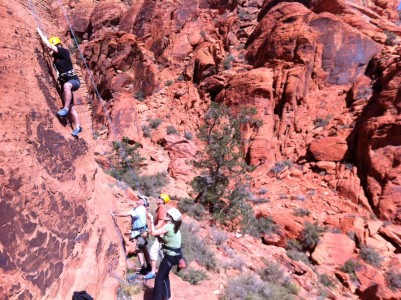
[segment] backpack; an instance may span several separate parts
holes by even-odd
[[[78,291],[80,292],[74,291],[73,295],[72,300],[93,300],[95,299],[91,296],[85,291]]]

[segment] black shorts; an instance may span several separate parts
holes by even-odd
[[[136,236],[133,240],[131,237],[130,241],[133,241],[135,239],[137,240],[137,244],[136,246],[137,248],[141,248],[147,245],[148,243],[148,241],[144,238],[141,236],[140,235]]]

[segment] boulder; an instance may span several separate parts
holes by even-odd
[[[318,243],[311,256],[313,261],[320,265],[330,265],[336,267],[343,265],[346,261],[353,257],[355,248],[355,242],[348,237],[347,235],[343,234],[337,234],[328,232],[323,234]]]
[[[334,161],[341,161],[345,159],[348,148],[347,142],[344,138],[339,136],[329,137],[313,140],[310,146],[310,150],[316,160],[336,162]]]

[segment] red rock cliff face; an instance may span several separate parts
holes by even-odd
[[[0,287],[0,298],[5,299],[70,299],[73,291],[77,289],[86,289],[94,294],[96,298],[111,299],[115,296],[116,283],[111,283],[108,291],[102,292],[100,287],[107,283],[108,264],[98,264],[102,261],[118,263],[118,255],[121,250],[116,233],[108,228],[113,228],[111,220],[99,220],[99,211],[93,208],[106,200],[101,196],[97,168],[93,161],[93,152],[94,146],[90,131],[86,131],[80,139],[73,139],[70,135],[71,130],[69,125],[55,118],[55,113],[61,105],[61,101],[54,87],[55,80],[51,76],[51,70],[35,32],[35,22],[27,7],[15,0],[0,5],[1,21],[1,79],[3,83],[0,89],[2,96],[1,112],[0,205],[0,266],[1,272]],[[89,129],[91,124],[87,106],[83,104],[77,106],[84,128]],[[46,18],[42,22],[48,29],[55,30]],[[83,101],[82,95],[78,94],[75,101]],[[103,205],[105,216],[108,209]],[[106,191],[105,196],[114,197]]]

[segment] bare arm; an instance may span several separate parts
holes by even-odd
[[[168,232],[167,231],[164,225],[162,228],[156,229],[153,222],[153,216],[149,213],[148,212],[148,216],[151,222],[150,223],[150,234],[153,236],[159,236],[164,234]]]
[[[113,214],[112,212],[113,216],[120,217],[131,217],[131,215],[127,213],[121,212],[113,212]]]
[[[51,45],[48,39],[42,32],[38,27],[37,30],[37,31],[43,43],[50,49],[57,53],[58,53],[58,50],[56,46]]]

